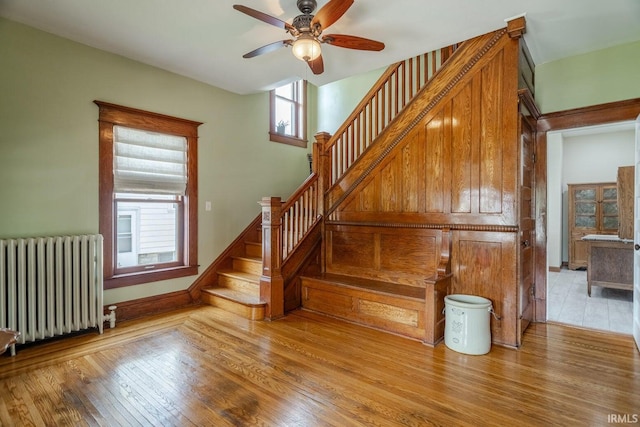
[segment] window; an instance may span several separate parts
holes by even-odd
[[[276,142],[284,143],[306,148],[307,146],[306,131],[306,80],[300,80],[277,88],[270,91],[270,140]]]
[[[104,282],[107,289],[197,274],[197,129],[200,123],[102,102],[94,101],[99,107],[99,142],[100,146],[99,181],[100,232],[104,238]]]

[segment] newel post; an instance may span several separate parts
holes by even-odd
[[[272,320],[284,316],[284,281],[281,272],[282,254],[281,250],[282,246],[281,237],[281,221],[280,217],[282,202],[280,197],[263,197],[260,203],[262,207],[262,243],[263,255],[262,272],[260,280],[260,298],[267,303],[265,318]]]
[[[325,253],[326,255],[325,246],[325,214],[326,210],[325,205],[325,194],[331,183],[330,177],[331,171],[330,167],[331,163],[330,153],[328,145],[331,138],[330,134],[326,132],[320,132],[315,135],[315,142],[313,145],[313,170],[318,176],[318,185],[317,198],[318,214],[324,218],[320,224],[322,239],[321,238],[320,265],[321,271],[325,273]]]
[[[317,174],[319,179],[318,186],[318,205],[319,213],[323,216],[325,209],[323,196],[330,184],[330,154],[327,146],[331,136],[328,132],[320,132],[315,135],[315,142],[313,145],[313,171]]]

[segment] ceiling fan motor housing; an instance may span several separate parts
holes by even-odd
[[[299,32],[304,33],[310,32],[311,28],[311,23],[314,16],[309,14],[302,14],[304,15],[299,15],[294,18],[292,24]]]
[[[316,0],[298,0],[297,2],[297,6],[300,11],[304,14],[311,14],[315,9],[317,5],[317,4]]]

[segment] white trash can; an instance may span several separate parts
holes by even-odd
[[[473,355],[480,355],[488,353],[491,347],[490,315],[493,311],[491,300],[482,297],[470,295],[456,294],[445,296],[445,342],[446,346],[455,351],[462,353]]]

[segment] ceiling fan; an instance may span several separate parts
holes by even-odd
[[[360,37],[348,35],[332,34],[323,35],[322,32],[338,20],[353,4],[354,0],[331,0],[320,9],[316,15],[312,14],[317,5],[316,0],[297,0],[297,7],[303,13],[294,18],[291,24],[251,8],[241,5],[234,5],[233,8],[252,17],[285,30],[294,38],[268,44],[243,55],[244,58],[250,58],[273,51],[285,46],[291,46],[294,55],[307,63],[314,74],[321,74],[325,70],[320,45],[324,43],[344,48],[360,50],[379,51],[385,48],[384,43]]]

